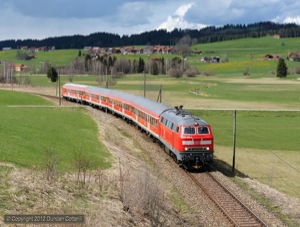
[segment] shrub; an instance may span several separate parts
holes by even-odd
[[[168,74],[170,77],[179,78],[183,76],[183,71],[181,69],[175,68],[171,68],[170,70],[169,68]]]
[[[300,66],[296,66],[295,70],[295,74],[300,74]]]
[[[197,73],[198,75],[198,70],[195,68],[191,68],[187,69],[184,73],[187,77],[196,77]]]

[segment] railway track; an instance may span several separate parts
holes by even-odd
[[[197,173],[186,172],[189,177],[195,182],[197,186],[199,186],[218,208],[234,226],[247,226],[251,227],[258,226],[267,226],[267,224],[262,220],[249,208],[223,185],[212,175],[209,172]],[[46,95],[42,94],[37,94],[44,97],[55,100],[60,100],[57,96]]]
[[[249,208],[240,200],[234,195],[223,185],[212,175],[209,172],[197,173],[186,172],[188,175],[205,193],[216,205],[227,218],[234,226],[252,226],[250,227],[259,226],[267,226],[267,224],[262,220]]]

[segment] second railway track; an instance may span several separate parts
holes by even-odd
[[[205,193],[216,205],[234,226],[267,226],[267,224],[262,220],[252,211],[240,200],[234,195],[213,176],[208,172],[199,173],[195,173],[187,172],[188,175]]]

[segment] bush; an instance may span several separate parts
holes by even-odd
[[[297,66],[295,69],[295,74],[300,74],[300,66]]]
[[[184,73],[187,77],[196,77],[197,73],[198,75],[198,70],[195,68],[191,68],[187,69]]]
[[[198,73],[201,75],[208,76],[214,75],[213,74],[213,72],[209,71],[203,71]]]
[[[248,67],[247,67],[244,72],[243,75],[246,76],[250,76],[250,71]]]
[[[112,76],[112,78],[124,78],[126,76],[125,73],[121,72],[116,72],[118,73],[114,73]]]
[[[175,68],[171,68],[170,70],[169,68],[168,74],[169,76],[175,78],[179,78],[183,76],[183,71],[181,69]]]

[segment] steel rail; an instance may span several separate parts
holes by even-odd
[[[225,203],[229,204],[228,200],[225,202],[219,199],[214,195],[211,188],[208,188],[198,180],[196,178],[192,173],[188,172],[186,172],[189,177],[196,183],[196,185],[200,187],[204,192],[216,205],[234,226],[269,226],[261,219],[247,206],[228,189],[219,181],[213,176],[209,173],[207,172],[203,173],[206,174],[212,181],[216,183],[223,192],[224,193],[230,196],[234,202],[236,202],[241,206],[239,207],[235,207],[235,214],[239,211],[243,210],[255,220],[255,225],[253,222],[249,223],[249,217],[241,216],[240,215],[239,220],[236,220],[232,213],[229,212],[227,207],[223,205]],[[223,196],[222,196],[223,199],[227,197]],[[213,188],[214,190],[217,188]]]

